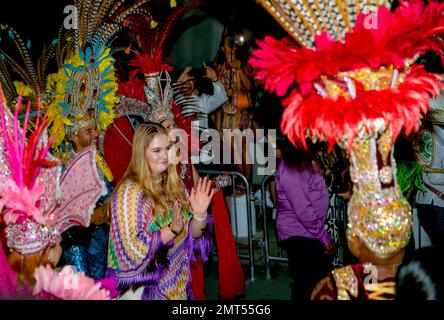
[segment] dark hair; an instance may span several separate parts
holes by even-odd
[[[395,298],[398,300],[409,300],[413,301],[428,300],[440,300],[444,298],[443,285],[444,287],[444,278],[443,273],[444,265],[444,261],[442,253],[442,248],[438,247],[426,247],[417,250],[413,253],[411,259],[400,267],[398,271],[396,285],[396,294]]]
[[[286,138],[282,140],[277,140],[277,147],[281,150],[282,158],[286,165],[290,166],[294,166],[300,168],[300,169],[307,168],[312,166],[311,162],[314,158],[310,150],[306,150],[301,145],[296,147]]]
[[[192,68],[189,73],[190,76],[194,77],[194,85],[198,92],[199,96],[203,94],[213,95],[214,93],[214,89],[213,85],[212,80],[207,77],[206,75],[206,71],[204,67],[199,67],[201,68]]]

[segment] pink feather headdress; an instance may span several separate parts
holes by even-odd
[[[88,226],[95,203],[101,195],[105,193],[106,189],[97,172],[94,153],[95,149],[90,148],[76,156],[61,176],[61,164],[48,152],[52,139],[47,138],[46,130],[48,123],[45,116],[43,119],[37,118],[34,130],[27,139],[26,130],[28,126],[30,104],[28,104],[22,129],[17,116],[21,107],[21,97],[19,98],[13,116],[4,102],[2,90],[0,89],[0,213],[4,215],[4,220],[7,226],[6,231],[8,247],[25,255],[36,253],[48,246],[56,243],[63,231],[74,225]]]

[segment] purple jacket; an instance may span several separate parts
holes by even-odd
[[[277,213],[276,222],[279,241],[281,241],[293,236],[300,236],[318,239],[324,245],[329,243],[331,239],[324,226],[328,214],[329,198],[329,193],[322,175],[312,167],[300,169],[296,167],[289,167],[282,161],[279,165],[277,172],[276,182],[277,202]]]

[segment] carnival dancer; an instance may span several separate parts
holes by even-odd
[[[427,113],[430,99],[438,95],[442,86],[440,77],[424,70],[423,66],[414,64],[416,55],[428,49],[441,53],[440,36],[444,25],[443,4],[433,1],[426,5],[421,1],[404,2],[392,13],[388,7],[389,3],[354,1],[318,2],[291,0],[280,2],[262,0],[262,4],[270,13],[281,12],[276,18],[303,47],[293,46],[289,40],[279,41],[268,37],[258,42],[260,49],[253,52],[250,63],[258,69],[257,77],[265,82],[265,87],[284,96],[291,85],[296,84],[286,100],[281,130],[295,143],[306,145],[306,139],[327,141],[331,149],[336,142],[349,153],[350,160],[350,174],[353,185],[353,193],[348,204],[348,217],[347,238],[351,252],[359,259],[359,263],[335,270],[316,287],[312,294],[312,299],[392,299],[394,295],[394,278],[412,231],[412,219],[411,210],[398,185],[396,175],[396,166],[393,155],[393,142],[403,129],[406,135],[418,129],[421,115]]]
[[[101,138],[109,125],[113,122],[116,116],[114,105],[118,101],[116,97],[117,85],[114,65],[115,61],[111,54],[110,43],[123,26],[123,22],[128,16],[139,13],[139,9],[146,1],[140,0],[128,5],[123,1],[114,6],[103,0],[97,0],[93,2],[81,0],[82,5],[79,11],[79,26],[73,30],[68,52],[73,53],[64,58],[62,66],[52,80],[56,85],[53,99],[47,109],[47,114],[50,121],[50,132],[55,136],[52,146],[55,154],[68,165],[75,155],[91,145],[97,145],[96,160],[100,175],[107,187],[108,193],[98,200],[90,228],[74,227],[63,233],[64,263],[76,266],[79,271],[85,272],[88,276],[98,279],[103,278],[106,272],[107,260],[108,227],[106,223],[106,212],[105,203],[112,190],[113,184],[113,176],[102,154],[101,145]]]
[[[101,284],[112,284],[113,280],[98,283],[68,266],[58,272],[54,270],[62,253],[60,236],[63,231],[74,225],[88,226],[96,200],[107,191],[97,173],[93,147],[79,154],[66,169],[62,176],[61,164],[48,151],[53,138],[47,138],[46,129],[48,124],[47,119],[38,117],[34,124],[35,128],[27,140],[26,135],[31,103],[28,104],[22,129],[20,126],[18,116],[22,100],[19,96],[13,116],[3,101],[3,94],[0,89],[0,206],[0,212],[6,224],[7,248],[0,247],[0,290],[1,298],[72,299],[111,299],[110,291]]]

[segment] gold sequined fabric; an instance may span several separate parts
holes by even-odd
[[[358,295],[358,280],[351,266],[347,266],[345,267],[333,270],[332,273],[336,284],[337,290],[337,300],[351,300],[352,297],[357,299]]]
[[[348,227],[359,236],[372,251],[382,256],[396,252],[407,245],[411,235],[412,223],[411,209],[407,201],[402,195],[396,180],[396,166],[393,155],[393,146],[391,130],[389,128],[377,134],[355,139],[351,147],[350,159],[351,163],[350,173],[353,184],[353,194],[349,202],[348,209],[349,222]]]
[[[368,296],[369,301],[370,300],[394,300],[395,292],[395,282],[393,281],[388,281],[386,282],[382,282],[365,284],[364,286]]]
[[[406,76],[404,69],[400,71],[392,66],[388,67],[382,67],[376,70],[368,68],[345,72],[340,72],[333,77],[321,76],[320,81],[315,83],[314,86],[317,92],[320,96],[332,98],[336,100],[339,96],[352,99],[356,99],[356,88],[358,84],[363,86],[367,90],[383,90],[389,88],[396,88],[399,84],[403,82]],[[409,61],[405,66],[409,67]]]

